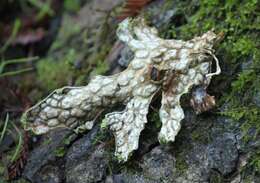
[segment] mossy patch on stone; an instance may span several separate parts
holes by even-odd
[[[184,158],[185,156],[182,154],[180,154],[176,156],[176,163],[175,167],[176,165],[176,170],[179,174],[180,175],[184,174],[188,168],[189,167],[188,164]]]
[[[176,1],[166,0],[163,7],[163,11],[173,10],[178,13],[173,17],[171,22],[166,25],[161,27],[160,35],[165,38],[174,39],[189,39],[196,35],[200,35],[205,32],[212,29],[217,33],[223,32],[225,37],[217,48],[216,54],[221,63],[222,69],[222,75],[218,76],[215,80],[212,87],[225,83],[224,87],[212,88],[213,92],[217,94],[217,103],[220,108],[214,109],[220,111],[220,114],[231,118],[238,123],[243,134],[243,138],[245,142],[256,139],[259,135],[260,129],[260,102],[256,99],[260,92],[260,42],[259,38],[260,22],[260,1],[254,0],[244,0],[240,1],[236,0],[229,1],[211,0],[213,1],[204,0],[198,1],[194,0],[190,1]],[[202,141],[206,140],[196,129],[191,135],[192,139]],[[257,169],[259,160],[255,160],[252,165]],[[186,21],[176,21],[177,14]]]

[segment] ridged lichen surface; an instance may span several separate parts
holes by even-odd
[[[181,127],[181,121],[184,117],[184,113],[180,103],[180,99],[182,95],[190,91],[193,86],[198,86],[200,90],[194,92],[192,96],[191,103],[197,112],[201,112],[210,109],[214,104],[214,98],[208,95],[205,91],[211,80],[212,76],[220,73],[218,62],[214,54],[213,46],[219,41],[220,37],[210,30],[199,37],[195,37],[189,41],[175,40],[166,40],[159,37],[156,28],[148,27],[143,19],[139,18],[136,19],[126,19],[119,26],[117,32],[118,38],[126,44],[135,54],[134,58],[129,65],[127,69],[120,73],[110,76],[97,76],[90,80],[88,86],[76,87],[65,87],[56,90],[43,100],[25,112],[22,118],[22,121],[26,130],[31,130],[37,134],[43,134],[58,127],[63,127],[77,130],[84,129],[91,129],[97,117],[107,109],[111,109],[112,106],[123,104],[126,107],[121,111],[116,111],[105,114],[102,124],[112,130],[115,137],[115,155],[122,161],[126,161],[131,153],[138,148],[139,137],[147,122],[147,115],[150,104],[154,96],[161,93],[162,97],[161,106],[159,113],[162,125],[159,135],[159,142],[165,142],[174,141]],[[211,71],[212,60],[216,60],[216,72]]]

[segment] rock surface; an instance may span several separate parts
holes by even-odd
[[[30,153],[30,155],[27,161],[27,163],[23,172],[23,176],[27,179],[31,181],[36,183],[45,182],[61,182],[62,178],[61,169],[63,165],[57,159],[57,149],[62,147],[64,139],[68,136],[68,135],[72,133],[66,130],[58,130],[58,131],[51,133],[43,138],[38,142],[38,146],[35,147]]]
[[[75,160],[73,164],[67,164],[66,167],[66,183],[84,182],[88,183],[93,182],[99,182],[103,180],[105,178],[106,174],[106,170],[108,167],[108,163],[109,159],[105,156],[106,152],[106,148],[105,150],[102,144],[94,148],[94,150],[90,152],[91,154],[87,157],[86,155],[78,160]]]
[[[83,137],[74,143],[72,145],[68,150],[65,158],[66,158],[65,172],[66,178],[66,182],[70,183],[79,182],[98,182],[104,179],[106,175],[106,170],[108,167],[108,163],[109,159],[106,156],[106,151],[104,145],[100,144],[96,146],[93,145],[95,138],[96,140],[99,127],[97,125],[93,130]]]

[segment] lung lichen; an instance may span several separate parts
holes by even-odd
[[[91,129],[96,118],[106,109],[117,104],[125,104],[125,109],[122,111],[118,111],[106,114],[102,126],[107,126],[112,130],[115,137],[116,145],[116,155],[121,161],[126,161],[132,151],[138,148],[138,143],[140,134],[147,122],[147,116],[149,105],[156,93],[162,92],[162,100],[159,114],[162,124],[161,130],[159,134],[159,138],[160,142],[165,142],[174,141],[177,134],[181,127],[180,121],[184,118],[184,114],[180,104],[180,99],[182,95],[190,90],[192,86],[198,86],[205,90],[213,76],[220,73],[218,61],[214,55],[214,51],[213,46],[219,41],[220,37],[211,31],[187,41],[175,40],[165,40],[159,37],[156,29],[146,26],[144,20],[139,18],[134,20],[128,19],[124,20],[119,26],[117,33],[120,40],[126,43],[135,54],[135,56],[126,70],[120,73],[110,76],[97,76],[91,80],[87,86],[77,87],[66,87],[56,90],[43,100],[25,112],[22,118],[25,129],[30,130],[37,134],[42,134],[58,127],[64,127],[76,129]],[[211,107],[214,103],[214,99],[204,92],[202,96],[193,95],[197,98],[192,99],[195,108],[199,106],[198,112],[204,111]],[[211,74],[212,56],[216,62],[216,72]],[[207,97],[211,100],[207,102]]]

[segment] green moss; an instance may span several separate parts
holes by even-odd
[[[178,154],[176,157],[176,164],[175,166],[178,173],[179,174],[181,175],[185,173],[189,166],[188,166],[187,162],[186,162],[184,157],[186,157],[182,154]]]
[[[240,94],[241,94],[250,88],[253,89],[257,89],[257,82],[256,84],[255,79],[257,79],[257,77],[256,73],[252,70],[247,70],[239,74],[237,80],[235,80],[232,84],[232,92],[236,92]]]
[[[63,139],[62,144],[64,144],[66,146],[70,145],[74,139],[74,136],[72,135],[69,136]]]
[[[64,6],[65,10],[69,11],[70,12],[77,12],[80,8],[80,0],[72,0],[74,1],[69,0],[65,0],[64,2]]]
[[[92,70],[94,71],[90,74],[97,75],[101,75],[105,73],[108,69],[108,64],[102,60],[96,60],[96,65],[95,63],[96,67],[95,65],[95,70]]]
[[[245,71],[240,74],[238,79],[232,83],[232,89],[230,93],[225,95],[223,98],[228,102],[229,106],[222,114],[232,118],[237,121],[243,121],[243,122],[240,129],[244,132],[243,139],[247,142],[250,140],[254,139],[259,135],[260,129],[260,125],[259,121],[260,117],[260,108],[254,103],[253,98],[256,94],[256,92],[260,92],[259,87],[259,76],[256,76],[254,72],[252,71]],[[249,130],[251,130],[253,129],[255,130],[255,134],[253,136],[249,134]]]
[[[42,87],[48,90],[52,90],[56,88],[66,84],[67,82],[68,76],[67,78],[69,69],[67,65],[61,62],[55,62],[54,60],[46,59],[42,59],[37,65],[38,76],[40,83]]]
[[[73,63],[76,59],[76,55],[75,50],[72,49],[68,51],[68,52],[63,58],[62,60],[58,61],[57,61],[53,58],[49,58],[43,59],[38,62],[37,67],[38,78],[40,83],[42,87],[49,91],[49,90],[53,90],[60,87],[69,84],[67,84],[71,79],[76,71],[74,71],[72,65]]]
[[[204,132],[200,130],[193,130],[191,134],[191,137],[193,141],[195,141],[199,142],[203,144],[207,144],[209,143],[209,139],[208,134],[205,134],[205,131]],[[206,129],[201,129],[204,130]]]
[[[234,41],[232,47],[230,47],[230,51],[231,51],[233,55],[238,56],[236,55],[243,56],[249,56],[247,55],[252,54],[253,51],[256,51],[256,47],[255,42],[249,37],[251,36],[244,36]]]
[[[94,145],[95,145],[103,141],[104,141],[105,138],[107,138],[107,131],[106,130],[102,130],[98,132],[98,133],[92,141],[91,143]]]
[[[1,163],[3,162],[0,162],[0,176],[4,174],[6,170],[5,166]]]
[[[62,141],[59,147],[56,148],[53,152],[55,156],[59,158],[64,157],[64,156],[66,153],[70,144],[71,144],[75,137],[74,135],[70,135],[66,137],[62,140]],[[48,143],[52,141],[54,139],[49,138],[45,141],[48,141]]]
[[[108,128],[108,124],[106,123],[108,123],[107,119],[104,118],[102,121],[100,126],[102,130],[106,130]]]
[[[55,149],[54,153],[56,157],[63,157],[65,155],[66,151],[65,147],[60,147],[56,149]]]
[[[43,144],[46,145],[50,144],[52,141],[52,139],[50,138],[46,138],[48,139],[44,140]]]
[[[254,167],[254,170],[258,173],[260,173],[260,152],[258,149],[258,152],[254,155],[252,156],[249,162],[249,165]]]
[[[159,137],[158,139],[160,144],[164,145],[163,144],[165,145],[169,143],[168,142],[164,137]]]

